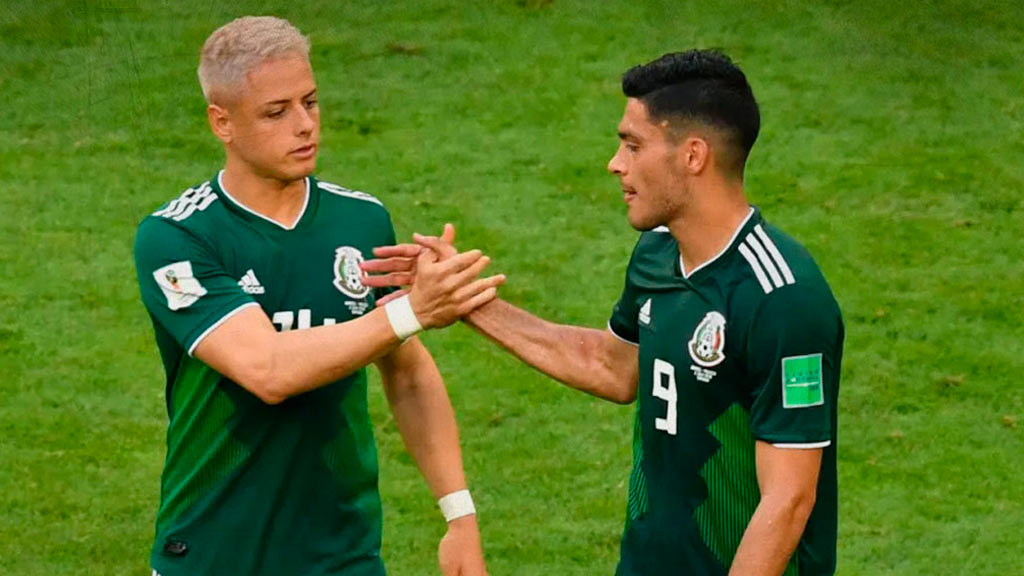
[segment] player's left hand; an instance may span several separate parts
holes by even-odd
[[[438,549],[439,565],[443,576],[487,576],[476,514],[458,518],[449,523],[447,532],[440,542]]]
[[[408,289],[415,281],[417,258],[424,247],[419,244],[398,244],[391,246],[383,246],[372,249],[375,259],[362,262],[360,266],[364,274],[362,280],[364,285],[371,288],[390,287],[404,288],[392,293],[377,301],[376,305],[381,306],[408,293]],[[417,242],[432,241],[443,248],[438,260],[444,260],[458,253],[454,247],[455,233],[454,225],[445,224],[441,237],[425,237],[418,234],[413,236]]]

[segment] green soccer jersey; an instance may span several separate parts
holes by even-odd
[[[639,376],[634,441],[634,460],[617,576],[726,575],[760,498],[755,465],[755,440],[762,440],[784,448],[825,448],[814,508],[786,576],[826,575],[834,573],[837,526],[836,445],[836,410],[844,330],[838,305],[819,269],[802,246],[765,222],[754,208],[721,254],[684,277],[676,240],[664,227],[642,234],[629,264],[624,291],[608,323],[615,335],[639,346]]]
[[[376,247],[395,243],[393,227],[386,209],[373,196],[306,178],[306,202],[295,225],[289,229],[254,212],[234,200],[218,177],[189,190],[141,221],[134,253],[142,299],[151,317],[166,374],[166,397],[168,414],[167,449],[151,564],[161,576],[383,575],[385,571],[380,557],[381,509],[377,484],[377,455],[368,414],[366,370],[271,406],[192,356],[197,345],[219,325],[244,308],[259,305],[280,332],[344,322],[365,314],[375,306],[375,294],[361,283],[358,263]]]

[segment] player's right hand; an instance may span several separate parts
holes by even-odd
[[[454,236],[454,228],[447,224],[442,238],[430,238],[441,243],[438,250],[421,250],[414,260],[414,272],[411,279],[412,286],[409,292],[410,303],[421,325],[427,329],[447,326],[496,297],[497,287],[505,282],[505,276],[501,274],[483,278],[479,277],[491,260],[477,249],[458,254],[450,243]],[[427,237],[416,235],[417,242]]]
[[[373,288],[402,288],[377,300],[376,305],[380,306],[409,293],[409,288],[415,281],[416,264],[417,258],[424,248],[417,243],[407,243],[373,248],[374,259],[361,262],[359,265],[363,272],[362,282],[365,286]],[[440,238],[451,249],[438,259],[445,260],[458,252],[454,247],[455,230],[453,224],[447,223]]]

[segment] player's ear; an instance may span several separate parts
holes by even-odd
[[[212,103],[207,106],[207,114],[208,120],[211,130],[217,138],[226,144],[230,143],[233,138],[233,129],[230,114],[227,108]]]
[[[711,150],[708,141],[703,137],[699,135],[690,135],[684,139],[682,143],[677,148],[677,153],[680,157],[681,163],[685,170],[692,175],[698,175],[706,169],[710,161]]]

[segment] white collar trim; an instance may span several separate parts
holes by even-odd
[[[746,225],[756,210],[752,207],[742,222],[738,225],[731,238],[724,248],[717,254],[707,261],[693,269],[688,275],[685,271],[685,266],[682,257],[680,252],[679,258],[680,270],[684,279],[688,279],[694,274],[700,270],[710,265],[721,257],[733,246],[741,231]]]
[[[249,213],[275,225],[285,230],[294,230],[304,216],[308,206],[310,197],[310,181],[309,177],[305,177],[305,199],[301,210],[291,226],[286,226],[262,214],[251,209],[232,196],[225,187],[222,180],[224,171],[222,169],[217,176],[217,182],[220,189],[233,203]]]

